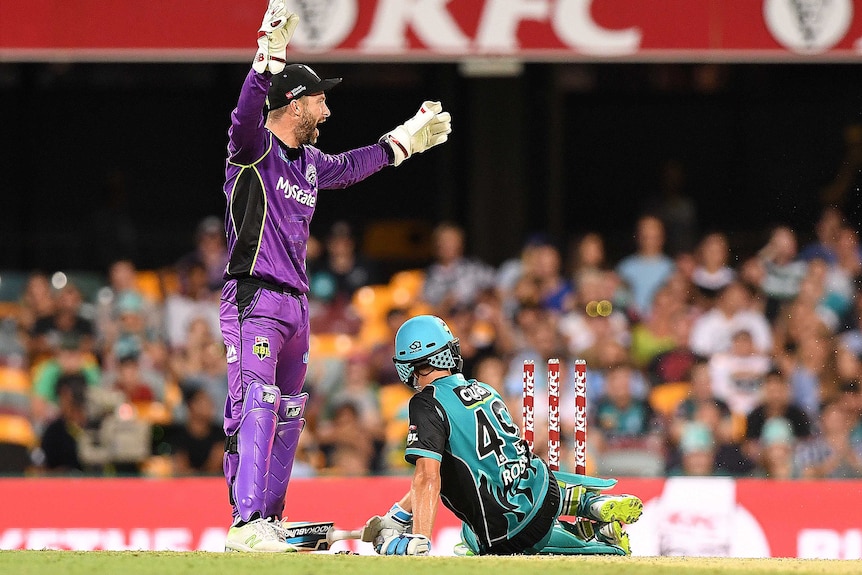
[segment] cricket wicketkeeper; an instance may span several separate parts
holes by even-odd
[[[286,47],[300,19],[286,10],[283,0],[270,0],[258,36],[258,50],[231,117],[224,192],[227,204],[225,225],[229,254],[219,316],[225,344],[229,386],[224,427],[227,438],[223,465],[234,517],[226,542],[226,550],[281,552],[296,550],[284,540],[281,519],[298,440],[304,425],[303,413],[308,394],[301,392],[308,362],[309,340],[308,280],[305,264],[309,225],[315,210],[319,189],[345,188],[390,165],[400,165],[405,159],[448,140],[451,119],[439,102],[424,101],[416,115],[384,135],[378,143],[336,155],[325,154],[315,147],[320,127],[330,116],[325,94],[342,79],[321,79],[310,67],[299,64],[286,65]]]

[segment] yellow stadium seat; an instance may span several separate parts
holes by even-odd
[[[354,294],[351,301],[351,305],[359,317],[364,321],[382,319],[392,307],[392,295],[390,285],[377,284],[360,287]]]
[[[31,382],[29,375],[26,370],[7,366],[0,366],[0,390],[17,392],[26,394],[30,392]]]
[[[18,415],[4,414],[0,416],[0,443],[19,445],[31,448],[36,446],[38,439],[31,423],[28,418]]]
[[[343,359],[347,357],[355,348],[357,344],[354,338],[346,334],[330,333],[323,333],[310,335],[310,346],[309,350],[310,354],[313,358],[322,358],[327,357]]]
[[[425,274],[424,270],[418,269],[398,271],[390,278],[389,285],[391,289],[392,298],[392,302],[394,306],[405,308],[412,305],[421,299],[425,278]]]
[[[677,407],[689,394],[691,387],[690,382],[670,382],[657,385],[649,393],[649,401],[650,405],[653,409],[664,417],[668,417],[672,416]]]
[[[147,299],[153,302],[161,302],[164,298],[161,279],[159,273],[153,270],[142,270],[137,272],[136,277],[136,286],[140,293]]]

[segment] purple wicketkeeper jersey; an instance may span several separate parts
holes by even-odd
[[[315,210],[319,189],[343,188],[362,180],[389,164],[389,155],[383,144],[376,144],[335,155],[326,154],[309,145],[293,148],[285,146],[264,125],[264,106],[270,83],[270,73],[260,74],[250,71],[244,82],[236,109],[232,112],[224,190],[227,202],[225,222],[230,256],[225,272],[226,279],[253,277],[304,293],[309,290],[305,262],[309,225]]]

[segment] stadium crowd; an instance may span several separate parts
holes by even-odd
[[[716,230],[695,238],[691,249],[668,249],[670,222],[645,212],[632,232],[637,248],[617,261],[608,261],[604,236],[587,232],[563,249],[540,234],[530,238],[519,253],[496,267],[470,256],[462,227],[439,222],[431,237],[433,258],[425,265],[384,275],[381,264],[364,255],[348,223],[334,224],[327,236],[309,246],[310,301],[312,336],[306,391],[311,395],[293,476],[391,474],[410,472],[403,458],[410,390],[399,382],[392,361],[394,330],[413,313],[433,313],[445,318],[460,339],[465,375],[496,386],[509,401],[512,415],[521,416],[523,361],[536,362],[536,452],[547,451],[546,380],[538,374],[548,358],[562,359],[563,468],[573,464],[574,416],[573,360],[587,360],[588,473],[607,476],[723,475],[790,479],[862,477],[862,254],[857,233],[838,208],[825,208],[809,231],[776,225],[752,254],[733,254],[728,234]],[[105,283],[86,289],[72,277],[30,272],[22,289],[0,308],[0,472],[7,474],[185,475],[221,473],[223,447],[222,414],[227,385],[225,351],[218,324],[219,297],[226,255],[221,220],[209,217],[199,224],[195,249],[164,270],[138,270],[132,260],[117,260],[105,272]]]

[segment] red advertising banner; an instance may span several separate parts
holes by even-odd
[[[862,0],[507,0],[286,0],[289,10],[299,13],[301,22],[290,48],[304,59],[355,60],[453,60],[467,57],[508,56],[537,61],[622,60],[856,60],[862,56]],[[0,5],[0,60],[242,60],[254,53],[256,33],[265,7],[265,0],[150,0],[144,3],[121,0],[4,0]]]
[[[642,520],[628,527],[635,555],[663,555],[861,559],[862,551],[862,481],[777,481],[722,478],[676,478],[668,479],[622,479],[614,491],[637,494],[646,502]],[[222,550],[230,517],[224,482],[216,477],[167,480],[137,479],[0,479],[0,549],[149,550]],[[291,482],[287,507],[290,520],[333,521],[340,527],[354,528],[363,524],[371,515],[384,513],[410,486],[406,477],[297,479]],[[433,554],[450,555],[459,538],[460,524],[442,505],[433,536]],[[349,549],[365,554],[374,553],[369,544],[351,541],[337,543],[335,550]]]

